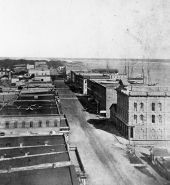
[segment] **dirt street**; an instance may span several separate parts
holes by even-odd
[[[165,182],[162,178],[153,176],[152,174],[143,172],[134,167],[129,161],[126,154],[125,146],[121,145],[118,141],[113,134],[107,132],[96,128],[92,125],[87,122],[87,120],[96,118],[96,115],[90,114],[84,111],[82,106],[76,97],[70,96],[68,92],[64,93],[63,91],[61,92],[67,95],[62,96],[58,95],[62,98],[60,100],[62,107],[63,113],[65,113],[67,117],[71,130],[70,137],[70,141],[71,145],[77,146],[88,177],[88,185],[152,185],[165,184]],[[70,91],[69,89],[65,91]]]

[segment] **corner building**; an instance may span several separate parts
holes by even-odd
[[[119,87],[117,90],[117,105],[112,105],[110,113],[111,115],[111,119],[114,123],[116,127],[124,136],[130,140],[137,142],[135,143],[147,144],[151,144],[162,143],[162,141],[170,141],[170,126],[169,122],[170,118],[170,92],[168,88],[159,87],[153,86],[133,86],[125,88]]]

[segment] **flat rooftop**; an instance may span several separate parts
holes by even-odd
[[[75,70],[76,75],[80,75],[86,78],[98,78],[96,77],[101,78],[105,78],[109,79],[111,77],[109,75],[101,73],[87,72],[76,72]]]
[[[37,136],[23,136],[7,137],[1,137],[0,140],[0,148],[9,147],[19,147],[20,145],[21,142],[22,144],[22,146],[31,146],[46,145],[44,144],[51,145],[59,145],[64,144],[66,143],[65,138],[63,135],[39,135]]]
[[[17,101],[16,103],[12,105],[8,105],[3,107],[0,112],[0,116],[7,115],[12,115],[16,116],[18,115],[22,116],[31,115],[48,115],[59,114],[59,111],[57,105],[56,106],[55,102],[44,102],[32,101],[34,102],[28,101],[30,102],[26,101],[19,102]]]
[[[94,81],[94,82],[99,84],[105,87],[115,87],[120,84],[118,83],[120,82],[113,80],[110,79],[106,80],[102,80],[96,79],[98,80],[92,80],[90,81]]]
[[[154,86],[138,85],[131,85],[133,86],[128,86],[124,88],[121,88],[121,87],[117,89],[119,91],[123,93],[124,94],[131,96],[170,96],[170,87],[164,87]]]
[[[52,145],[52,146],[50,145],[46,146],[48,145],[40,146],[31,146],[21,147],[9,148],[11,147],[7,148],[1,148],[0,151],[0,156],[3,156],[4,158],[8,158],[24,156],[26,153],[29,157],[29,155],[34,155],[46,153],[61,152],[66,152],[67,150],[66,144],[58,144],[56,145]]]
[[[73,165],[69,166],[57,168],[53,168],[39,169],[32,170],[20,171],[15,172],[7,173],[0,174],[0,179],[1,185],[7,185],[5,184],[12,185],[79,185],[79,184],[75,170]]]
[[[50,92],[52,88],[48,88],[44,87],[45,88],[40,88],[37,86],[38,87],[34,87],[30,88],[32,87],[22,89],[21,94],[24,94],[33,93],[31,94],[36,93],[50,93]]]
[[[9,184],[7,185],[31,185],[29,184],[36,185],[79,185],[79,182],[75,168],[75,166],[71,164],[71,161],[64,135],[44,135],[40,136],[25,136],[17,137],[19,136],[13,137],[1,137],[0,142],[0,154],[1,158],[0,163],[0,184],[3,185]]]
[[[55,95],[52,93],[48,94],[50,93],[46,93],[44,94],[24,94],[18,97],[18,100],[55,100]]]
[[[65,162],[69,162],[70,160],[68,152],[56,152],[47,154],[44,153],[40,155],[34,155],[12,158],[8,158],[1,160],[0,161],[0,170],[8,170],[10,166],[10,168],[17,168],[33,166],[38,165],[46,164],[50,163]]]
[[[32,89],[28,89],[25,91],[21,91],[21,92],[18,97],[17,95],[14,101],[12,98],[14,97],[12,95],[11,101],[8,102],[0,111],[0,115],[20,115],[39,114],[59,114],[60,111],[59,110],[57,102],[55,99],[55,92],[50,90],[50,91],[46,89],[42,90],[43,89]]]

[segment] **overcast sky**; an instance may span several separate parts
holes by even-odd
[[[69,57],[102,58],[170,58],[170,0],[0,0],[0,57]]]

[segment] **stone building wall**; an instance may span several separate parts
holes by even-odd
[[[115,118],[111,118],[111,120],[114,120],[114,123],[119,130],[121,131],[124,136],[130,139],[135,140],[151,141],[160,140],[170,140],[170,123],[169,125],[170,117],[170,96],[169,96],[165,94],[160,94],[159,92],[158,96],[155,91],[154,94],[150,95],[146,93],[142,94],[142,92],[138,94],[135,95],[135,93],[131,94],[125,93],[118,91],[117,100],[117,109],[116,113],[111,113],[111,116],[115,116]],[[115,111],[113,107],[110,111]]]
[[[134,133],[134,139],[145,140],[161,140],[168,139],[166,136],[167,123],[166,124],[167,108],[165,101],[165,97],[153,97],[147,96],[145,97],[129,97],[129,124],[135,126]]]
[[[25,128],[38,128],[55,127],[60,127],[61,118],[58,116],[38,116],[32,117],[18,116],[14,117],[16,116],[9,117],[11,116],[2,116],[0,120],[0,128],[3,129],[8,129]]]

